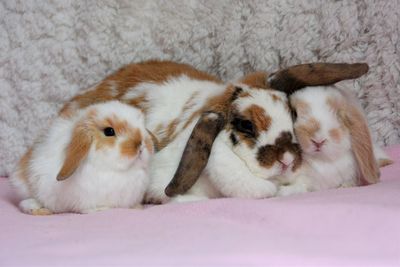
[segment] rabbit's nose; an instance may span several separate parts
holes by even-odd
[[[289,152],[285,152],[283,156],[279,161],[281,163],[283,171],[284,170],[285,170],[292,164],[294,160],[294,156],[290,153]]]
[[[321,140],[317,140],[311,139],[311,141],[317,149],[318,150],[323,146],[326,141],[326,139]]]

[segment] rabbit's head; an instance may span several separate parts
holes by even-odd
[[[153,143],[151,138],[144,125],[144,116],[140,110],[117,101],[111,101],[103,103],[92,105],[82,110],[73,118],[67,119],[75,119],[76,123],[71,134],[70,142],[66,144],[65,157],[62,167],[57,177],[57,180],[64,180],[71,176],[81,165],[89,162],[97,168],[118,171],[124,171],[133,167],[138,168],[147,168],[147,164],[150,154],[153,153]]]
[[[374,155],[372,142],[367,122],[363,114],[361,109],[351,95],[334,88],[324,87],[318,87],[316,88],[305,88],[304,90],[294,93],[291,97],[291,105],[296,111],[297,116],[294,126],[295,132],[303,152],[304,156],[316,160],[322,160],[330,162],[336,161],[346,154],[353,154],[357,165],[354,167],[358,170],[359,178],[359,184],[367,184],[376,183],[379,179],[379,170]]]

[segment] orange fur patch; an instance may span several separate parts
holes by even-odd
[[[302,100],[293,98],[291,101],[291,105],[296,109],[296,111],[299,115],[302,114],[309,114],[311,110],[310,105],[306,102]]]
[[[274,102],[279,102],[277,101],[283,102],[283,99],[279,96],[275,94],[271,94],[272,96],[272,98]]]
[[[149,152],[151,154],[155,153],[154,152],[154,147],[153,142],[151,137],[147,137],[145,140],[145,144],[146,148]]]
[[[134,129],[133,134],[129,136],[128,140],[125,141],[121,143],[120,147],[121,155],[127,157],[133,157],[137,155],[140,149],[142,142],[142,135],[139,129]]]
[[[384,167],[390,165],[394,163],[394,161],[389,159],[379,159],[378,161],[379,167]]]
[[[179,119],[175,119],[165,127],[165,129],[163,137],[159,142],[158,145],[160,149],[162,149],[168,145],[174,139],[178,133],[177,131],[177,127],[179,123]]]
[[[124,102],[141,110],[145,113],[147,112],[149,108],[149,104],[147,99],[146,94],[141,94],[141,95],[128,100]]]
[[[272,120],[270,116],[266,114],[264,109],[261,107],[257,105],[253,104],[245,110],[243,111],[243,115],[248,118],[255,123],[256,127],[259,132],[267,130],[271,124]]]
[[[71,176],[75,170],[79,167],[80,163],[87,155],[89,151],[92,141],[92,137],[87,126],[82,122],[75,127],[72,135],[72,139],[67,148],[66,155],[63,165],[57,177],[57,180],[64,180]]]
[[[165,81],[172,77],[176,77],[181,75],[185,75],[196,80],[203,80],[212,81],[218,83],[222,83],[222,81],[215,77],[204,72],[198,70],[189,65],[167,61],[159,61],[153,60],[124,66],[117,71],[106,78],[94,89],[78,95],[71,99],[70,103],[67,103],[61,111],[61,114],[67,115],[70,110],[69,106],[71,102],[75,102],[80,109],[96,103],[104,102],[110,100],[121,100],[121,97],[129,90],[135,90],[133,88],[140,83],[147,82],[160,83]],[[141,108],[147,106],[140,101],[145,100],[138,98],[134,99],[132,104]]]
[[[347,103],[344,105],[343,112],[339,112],[339,119],[341,120],[345,127],[349,129],[351,138],[351,142],[352,150],[356,160],[360,173],[361,183],[372,184],[378,182],[380,177],[380,174],[377,162],[374,155],[372,142],[368,126],[362,112],[356,107]]]
[[[303,124],[299,125],[295,125],[295,129],[296,135],[299,141],[303,146],[308,147],[311,145],[311,140],[314,136],[320,129],[320,125],[318,121],[312,118]]]
[[[24,182],[30,192],[32,192],[32,186],[29,173],[30,161],[32,157],[33,150],[32,147],[28,149],[28,150],[23,156],[20,160],[18,166],[17,173],[18,173],[17,177],[22,180],[23,184]]]
[[[32,213],[31,214],[35,216],[45,216],[54,214],[48,209],[46,208],[39,208],[41,209],[32,210]]]
[[[267,79],[268,73],[264,72],[255,72],[247,75],[240,80],[240,82],[254,88],[264,88],[262,89],[270,88],[268,84],[267,83]]]
[[[329,130],[329,134],[333,141],[337,143],[339,143],[341,139],[341,133],[340,129],[334,128],[336,129],[331,129]]]

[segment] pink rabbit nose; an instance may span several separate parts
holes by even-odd
[[[311,139],[312,143],[313,143],[317,150],[318,152],[322,146],[323,146],[326,141],[326,139],[324,139],[321,141],[316,141],[313,139]]]
[[[287,170],[289,166],[293,163],[294,159],[294,157],[291,153],[287,152],[285,152],[282,158],[283,159],[278,160],[281,164],[281,166],[283,171]]]

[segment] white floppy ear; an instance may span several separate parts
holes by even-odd
[[[374,149],[368,125],[366,120],[361,110],[355,105],[351,105],[350,103],[346,103],[343,109],[338,114],[339,118],[345,126],[350,131],[351,145],[352,151],[358,167],[359,181],[360,185],[371,184],[378,183],[380,176],[378,165],[374,153]]]
[[[65,180],[71,176],[79,166],[80,164],[87,156],[93,140],[92,136],[88,128],[84,122],[79,122],[73,131],[72,138],[65,151],[66,155],[62,167],[57,176],[57,180],[61,181]]]

